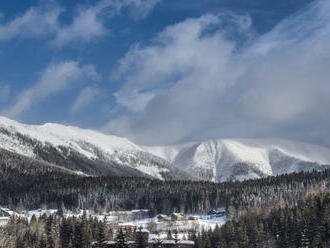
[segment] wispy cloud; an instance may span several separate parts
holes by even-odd
[[[82,89],[79,94],[72,106],[70,112],[72,113],[70,114],[75,114],[94,101],[96,97],[100,95],[100,90],[94,86],[89,86]]]
[[[27,111],[33,106],[54,94],[63,90],[67,88],[76,82],[87,79],[92,80],[98,80],[99,76],[95,70],[93,66],[83,66],[74,61],[67,61],[63,62],[49,65],[42,73],[40,79],[31,87],[27,89],[22,91],[18,96],[13,105],[2,111],[2,115],[3,114],[10,117],[18,117],[23,111]]]
[[[8,84],[4,84],[0,83],[0,103],[4,103],[8,101],[10,97],[11,93],[11,89],[9,85]]]
[[[146,144],[174,143],[187,140],[221,137],[258,137],[273,136],[289,138],[297,138],[329,144],[325,137],[330,138],[330,118],[327,109],[330,104],[330,80],[330,54],[329,50],[330,38],[330,2],[326,0],[318,0],[299,12],[283,21],[267,34],[249,41],[248,46],[240,44],[228,34],[234,27],[242,37],[254,36],[249,18],[243,17],[227,26],[222,24],[222,16],[207,15],[170,26],[158,35],[152,45],[145,47],[137,44],[121,61],[119,68],[114,74],[113,78],[125,83],[115,95],[117,102],[128,109],[127,114],[109,122],[105,129],[112,133],[128,136],[136,142]]]
[[[51,46],[62,47],[65,45],[77,42],[82,43],[90,42],[107,34],[108,30],[105,24],[106,20],[120,14],[123,9],[127,9],[133,18],[137,20],[146,17],[151,10],[160,0],[101,0],[92,5],[83,6],[79,5],[73,17],[72,23],[61,25],[59,21],[59,16],[66,10],[55,1],[51,1],[48,3],[44,3],[36,7],[32,7],[22,14],[13,19],[3,23],[0,22],[0,41],[6,41],[18,38],[34,38],[45,37],[49,38]]]
[[[52,1],[52,3],[36,7],[32,7],[26,11],[26,12],[7,22],[3,23],[0,22],[0,41],[7,41],[16,38],[31,38],[50,35],[56,33],[59,27],[58,20],[59,15],[64,11],[59,5]]]

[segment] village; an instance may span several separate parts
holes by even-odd
[[[191,231],[198,232],[206,231],[225,224],[226,214],[225,209],[211,210],[204,215],[186,215],[182,213],[160,214],[153,217],[150,216],[149,210],[145,209],[138,209],[128,211],[111,211],[100,214],[96,214],[89,210],[69,211],[65,211],[62,213],[64,217],[81,216],[84,214],[89,217],[96,218],[100,221],[104,221],[111,229],[116,236],[120,229],[126,231],[138,234],[142,236],[147,247],[174,247],[189,248],[194,247],[194,241],[188,239]],[[58,209],[40,209],[19,213],[14,212],[6,208],[0,208],[0,226],[6,225],[12,215],[25,217],[29,220],[34,216],[38,218],[43,215],[53,215],[58,214]],[[91,243],[91,248],[107,248],[116,247],[117,243],[115,240],[107,240],[101,243],[95,241]],[[127,240],[128,247],[137,247],[136,237]]]

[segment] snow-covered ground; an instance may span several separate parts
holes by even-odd
[[[175,221],[167,220],[159,221],[158,216],[151,218],[144,218],[133,220],[126,221],[122,220],[131,218],[135,219],[133,215],[139,212],[144,212],[147,214],[147,210],[114,211],[104,213],[100,214],[95,214],[91,211],[87,210],[81,210],[76,212],[68,211],[64,211],[63,215],[66,217],[81,217],[84,213],[88,217],[96,218],[100,221],[106,221],[106,223],[114,226],[123,227],[130,227],[138,229],[141,227],[150,231],[151,235],[156,237],[157,235],[162,239],[166,238],[168,230],[171,230],[173,234],[177,232],[179,234],[179,238],[181,238],[185,235],[188,235],[189,231],[194,230],[198,232],[205,230],[214,229],[218,225],[219,227],[226,222],[226,217],[212,217],[212,218],[208,215],[191,215],[195,217],[195,220],[189,220],[190,215],[187,215],[184,220]],[[58,210],[56,209],[37,209],[24,212],[19,214],[12,211],[10,211],[12,215],[22,216],[26,217],[30,220],[34,214],[38,218],[45,214],[48,215],[55,215]]]
[[[132,221],[120,223],[121,226],[130,226],[141,227],[149,230],[153,230],[159,233],[165,232],[166,234],[168,230],[174,231],[178,231],[178,233],[188,233],[189,230],[194,230],[199,231],[213,229],[217,226],[216,225],[220,226],[224,224],[226,220],[226,216],[220,217],[216,217],[212,218],[207,215],[193,215],[199,218],[194,220],[170,221],[158,221],[157,217],[151,218],[147,218],[139,220]]]

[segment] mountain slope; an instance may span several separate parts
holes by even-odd
[[[194,142],[171,146],[147,147],[139,146],[124,138],[103,134],[99,132],[51,123],[38,126],[34,125],[26,125],[0,116],[0,148],[14,153],[48,163],[50,165],[62,167],[74,172],[89,175],[101,175],[147,177],[165,180],[208,180],[216,182],[231,180],[242,180],[302,171],[319,170],[330,168],[330,149],[324,147],[303,143],[277,139],[234,139],[212,140],[201,142]]]
[[[220,182],[230,180],[242,180],[294,172],[316,170],[322,170],[326,168],[330,168],[330,149],[319,146],[298,142],[276,139],[226,139],[222,140],[214,140],[203,142],[189,143],[173,146],[144,147],[145,150],[165,159],[174,164],[174,166],[196,176],[198,179]]]
[[[138,146],[126,139],[115,136],[107,135],[94,131],[74,127],[48,123],[40,126],[32,125],[25,125],[15,121],[0,116],[0,148],[5,150],[67,168],[71,170],[78,171],[91,175],[139,176],[155,178],[163,180],[176,179],[188,179],[192,178],[188,174],[181,172],[177,169],[172,167],[170,163],[163,159],[144,151]]]

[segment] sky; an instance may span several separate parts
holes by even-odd
[[[35,124],[54,122],[98,130],[104,133],[126,137],[136,143],[146,145],[175,144],[190,141],[224,138],[283,138],[330,146],[330,2],[326,0],[198,0],[80,0],[12,0],[0,2],[0,115],[26,123]]]

